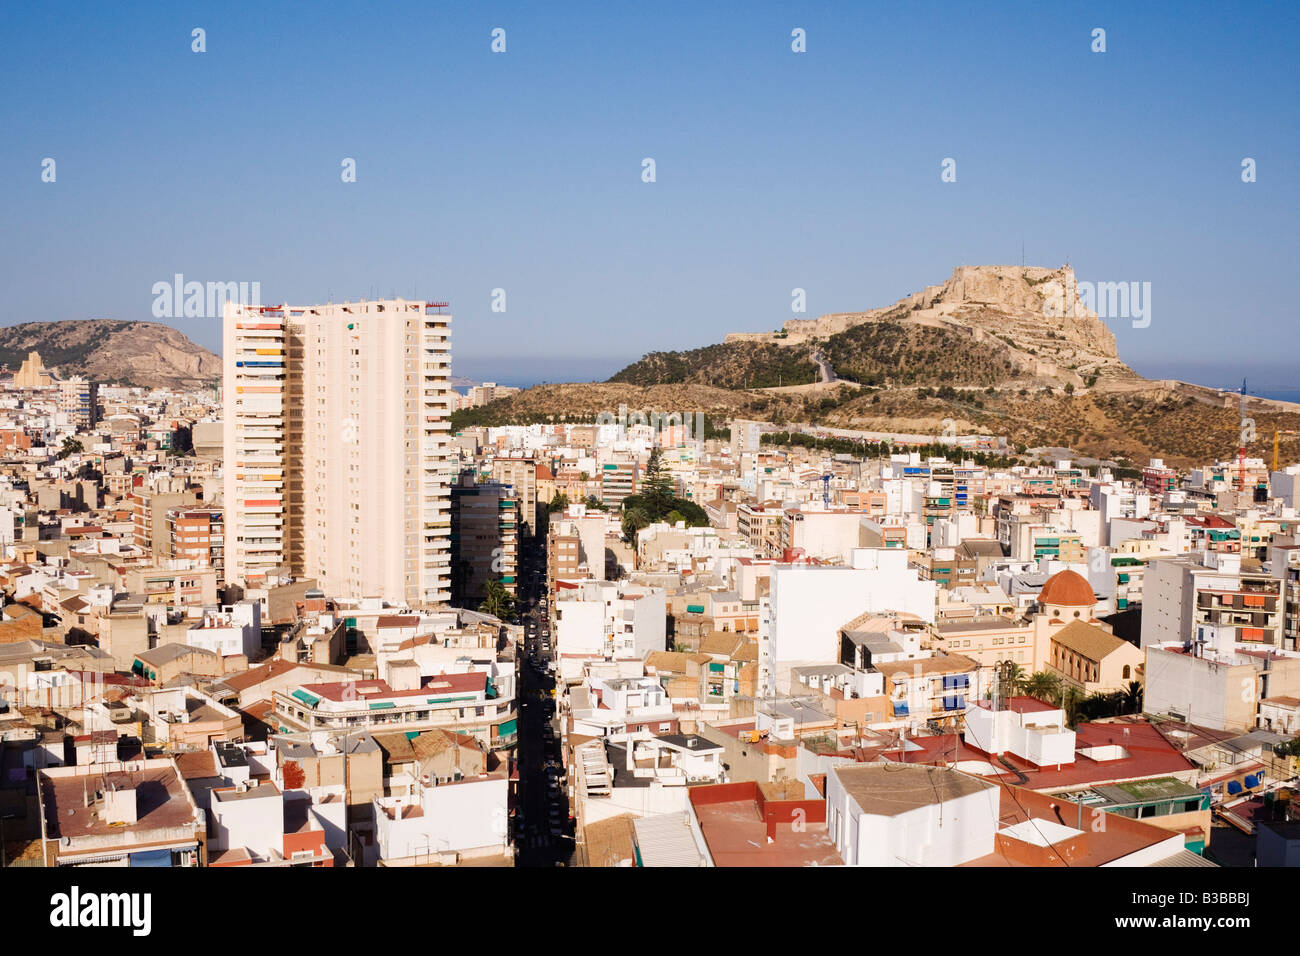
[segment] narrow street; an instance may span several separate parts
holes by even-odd
[[[545,540],[540,538],[524,547],[521,557],[521,584],[518,594],[519,617],[526,631],[519,662],[520,675],[518,763],[520,778],[520,815],[515,836],[518,866],[553,866],[570,864],[574,844],[556,714],[555,679],[546,667],[555,654],[545,597]]]

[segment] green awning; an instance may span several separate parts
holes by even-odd
[[[370,710],[389,709],[395,708],[395,702],[377,702],[368,704]]]
[[[296,690],[292,692],[291,696],[310,707],[315,707],[319,704],[320,698],[314,696],[302,690]]]
[[[497,733],[498,737],[512,735],[517,733],[517,719],[512,719],[498,726]]]

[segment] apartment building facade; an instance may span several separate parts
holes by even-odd
[[[449,410],[454,397],[449,385],[451,317],[443,304],[395,299],[300,307],[226,304],[224,317],[225,491],[227,518],[226,582],[262,586],[272,577],[314,577],[332,594],[378,596],[395,603],[438,605],[450,600],[450,490]]]
[[[472,472],[465,472],[452,490],[451,533],[453,572],[451,576],[453,599],[463,607],[482,599],[488,580],[497,580],[512,596],[517,590],[519,502],[512,487],[493,481],[476,483]]]

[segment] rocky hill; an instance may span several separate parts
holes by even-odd
[[[781,385],[817,381],[810,354],[817,349],[840,377],[866,384],[1009,384],[1081,387],[1093,379],[1131,379],[1135,375],[1118,357],[1113,332],[1080,300],[1073,271],[1067,265],[1058,269],[1004,266],[961,266],[943,285],[931,286],[880,309],[786,321],[778,332],[728,334],[723,344],[684,352],[653,353],[616,374],[611,380],[644,385],[686,382],[721,384],[727,387],[772,387],[761,371],[766,365],[793,366],[804,372],[802,377],[783,376]],[[733,382],[737,367],[746,371],[744,381]]]
[[[728,334],[724,343],[686,351],[652,353],[619,372],[608,383],[542,386],[473,411],[462,424],[568,420],[627,408],[705,412],[716,419],[736,416],[795,426],[938,436],[944,429],[1006,436],[1013,447],[1069,446],[1077,456],[1142,464],[1149,457],[1163,457],[1174,466],[1235,458],[1240,432],[1238,397],[1187,383],[1144,380],[1119,359],[1113,333],[1079,298],[1071,269],[982,266],[957,268],[948,282],[914,293],[885,308],[789,321],[777,332]],[[1246,412],[1256,421],[1256,438],[1247,454],[1271,459],[1273,430],[1279,430],[1281,456],[1287,461],[1300,460],[1300,405],[1252,398]]]
[[[193,343],[180,331],[162,323],[104,319],[33,322],[0,328],[0,361],[12,372],[16,372],[31,351],[39,351],[44,365],[62,377],[81,375],[101,382],[176,387],[202,387],[221,376],[221,360],[217,355]]]

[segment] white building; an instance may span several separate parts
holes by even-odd
[[[833,663],[839,659],[839,628],[865,612],[893,612],[913,615],[925,623],[935,622],[938,583],[920,580],[916,571],[908,567],[906,551],[891,549],[854,549],[852,566],[775,565],[772,570],[770,599],[760,620],[759,643],[760,685],[772,692],[794,663]]]
[[[994,710],[990,702],[981,701],[966,712],[963,739],[966,744],[993,755],[1009,752],[1022,760],[1041,767],[1074,763],[1076,734],[1068,728],[1064,711],[1028,698],[1019,698],[1007,703],[1006,709]]]
[[[205,611],[201,620],[186,631],[186,645],[209,651],[223,657],[228,657],[241,654],[251,659],[256,656],[261,644],[261,606],[258,602],[247,601]]]
[[[891,867],[914,866],[951,867],[993,853],[999,815],[1000,787],[995,783],[942,767],[874,764],[831,767],[826,782],[828,832],[847,865]]]
[[[456,780],[436,786],[417,787],[412,795],[374,798],[375,844],[378,859],[389,865],[435,862],[454,863],[460,859],[504,855],[509,848],[508,780],[504,771]]]
[[[556,653],[562,674],[567,677],[579,675],[584,661],[595,659],[643,659],[648,652],[666,648],[667,597],[664,589],[645,586],[593,580],[585,580],[559,590],[555,606]]]

